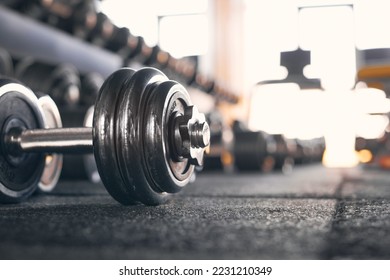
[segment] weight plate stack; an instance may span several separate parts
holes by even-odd
[[[22,201],[29,196],[36,190],[38,183],[41,179],[45,164],[45,155],[33,153],[29,154],[19,154],[15,151],[12,151],[5,143],[4,139],[6,134],[11,136],[13,131],[23,129],[45,128],[44,114],[39,105],[37,97],[27,88],[21,85],[4,79],[0,81],[0,125],[2,141],[0,141],[1,145],[0,152],[0,202],[5,203],[13,203]]]
[[[174,128],[176,117],[186,116],[191,105],[188,93],[180,84],[169,80],[162,72],[152,68],[144,68],[136,72],[128,67],[114,73],[106,80],[101,89],[95,106],[93,138],[95,158],[101,178],[109,193],[117,200],[123,204],[129,204],[139,201],[148,205],[155,205],[163,203],[167,198],[167,193],[177,192],[188,183],[194,170],[193,162],[185,158],[174,158],[175,148],[172,143],[175,142]]]

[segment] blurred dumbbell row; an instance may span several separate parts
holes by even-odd
[[[268,172],[274,170],[280,170],[284,172],[290,172],[295,164],[311,163],[320,161],[324,150],[324,139],[306,140],[287,139],[281,135],[272,135],[259,131],[251,131],[242,123],[238,121],[231,125],[226,124],[221,114],[216,110],[207,115],[211,133],[211,144],[210,151],[205,155],[204,171],[259,171]],[[35,92],[48,93],[58,106],[64,127],[92,126],[92,107],[104,80],[102,76],[96,73],[79,74],[76,68],[68,64],[51,65],[36,61],[31,58],[14,59],[4,50],[0,50],[0,74],[17,79],[29,87]],[[92,158],[78,155],[67,155],[64,159],[64,165],[61,178],[74,179],[88,179],[93,182],[98,182],[99,180]]]
[[[282,135],[274,135],[268,134],[262,131],[251,131],[241,121],[236,121],[231,125],[227,125],[217,110],[207,115],[211,130],[210,149],[209,153],[205,155],[205,160],[204,171],[221,171],[254,172],[260,172],[281,171],[285,173],[291,172],[294,166],[303,164],[316,163],[321,161],[325,146],[324,139],[322,138],[307,140],[288,139]]]
[[[99,73],[92,72],[81,75],[73,65],[67,64],[52,65],[35,60],[29,57],[25,58],[12,58],[6,50],[0,48],[0,73],[1,75],[15,78],[29,86],[32,90],[50,93],[51,96],[58,106],[70,107],[75,106],[89,107],[93,105],[104,79]]]
[[[84,75],[80,75],[75,67],[69,64],[51,65],[36,61],[31,58],[17,59],[13,59],[6,50],[0,48],[0,76],[16,79],[30,88],[40,96],[49,95],[56,104],[60,114],[63,127],[78,127],[85,126],[92,127],[93,105],[104,80],[100,74],[91,72]],[[68,155],[64,156],[61,178],[78,180],[81,179],[87,179],[95,183],[100,181],[92,154],[90,155]]]
[[[152,47],[147,45],[142,36],[135,36],[125,27],[118,27],[103,13],[99,12],[95,1],[91,0],[73,0],[75,1],[45,0],[25,1],[15,0],[7,0],[2,4],[25,15],[50,25],[92,44],[106,49],[119,55],[123,60],[123,66],[130,66],[136,69],[143,66],[148,66],[156,68],[162,71],[168,76],[177,81],[183,84],[197,88],[204,92],[212,95],[219,101],[225,101],[231,103],[237,103],[238,99],[237,95],[213,79],[197,71],[197,63],[189,58],[178,59],[172,56],[167,52],[160,49],[158,45]]]

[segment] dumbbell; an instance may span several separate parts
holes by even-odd
[[[69,33],[75,36],[83,39],[87,37],[95,27],[97,22],[97,9],[96,4],[94,0],[83,0],[81,1],[44,1],[40,4],[46,8],[50,14],[51,21],[50,19],[48,23]]]
[[[209,152],[205,154],[204,165],[203,171],[229,171],[233,169],[233,152],[234,136],[231,127],[227,125],[223,118],[221,113],[217,110],[214,110],[206,115],[206,119],[209,125],[210,129],[210,147]]]
[[[78,71],[73,65],[69,64],[52,65],[36,61],[31,58],[25,58],[18,63],[16,69],[16,78],[20,80],[34,91],[48,93],[59,106],[68,105],[74,105],[79,102],[80,96],[80,80]]]
[[[273,157],[275,161],[274,170],[290,171],[294,165],[294,160],[292,156],[292,152],[288,145],[288,141],[283,135],[279,134],[273,134],[275,135],[271,135],[271,136],[274,140],[276,144],[276,150],[272,153],[271,154]]]
[[[94,44],[98,46],[104,46],[109,39],[113,35],[115,28],[114,24],[112,22],[108,17],[108,16],[101,12],[97,14],[96,19],[96,23],[93,28],[88,35],[88,36],[87,40]]]
[[[28,88],[6,79],[0,82],[0,125],[1,129],[0,170],[0,201],[8,203],[18,202],[25,199],[34,191],[43,171],[46,153],[94,153],[95,159],[101,179],[107,190],[118,202],[126,205],[141,202],[148,205],[155,205],[165,202],[169,194],[179,192],[189,181],[196,165],[202,165],[204,152],[209,144],[210,135],[209,128],[204,116],[193,106],[186,90],[178,83],[168,79],[161,71],[151,68],[145,68],[135,71],[129,68],[123,68],[113,73],[104,83],[95,104],[93,127],[44,129],[44,115],[35,95]]]
[[[324,138],[314,138],[316,139],[306,140],[297,140],[297,144],[302,148],[303,157],[302,158],[302,163],[309,163],[320,162],[322,159],[325,148],[325,142]]]
[[[114,30],[112,35],[105,44],[104,47],[109,50],[117,54],[123,58],[126,65],[129,59],[130,59],[141,51],[142,46],[144,43],[143,37],[135,36],[129,31],[129,29],[125,27],[120,27],[114,26]]]
[[[134,46],[126,52],[122,52],[128,55],[124,58],[124,64],[130,66],[128,67],[133,67],[140,68],[140,67],[153,65],[156,61],[158,53],[161,48],[149,46],[145,41],[143,37],[137,37],[135,41],[137,41],[137,45]],[[162,66],[158,64],[154,66],[160,70],[164,70]],[[131,34],[129,38],[131,38]],[[172,75],[169,77],[173,77]]]
[[[235,165],[238,171],[263,171],[265,172],[273,170],[281,170],[284,172],[290,171],[294,163],[293,155],[292,155],[294,147],[289,147],[288,142],[282,135],[271,135],[261,131],[250,131],[241,121],[235,121],[233,124],[234,140],[234,153]]]
[[[235,131],[234,134],[235,141],[234,144],[234,153],[235,165],[238,171],[264,171],[264,163],[266,162],[266,158],[269,152],[270,147],[263,132],[243,131]],[[272,170],[274,166],[274,160],[271,165],[267,170]]]
[[[89,109],[89,107],[93,106],[98,95],[101,87],[104,82],[104,80],[103,76],[98,73],[94,72],[89,72],[81,77],[81,84],[80,105],[88,109]]]

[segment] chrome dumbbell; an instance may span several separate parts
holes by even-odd
[[[129,68],[123,68],[114,73],[104,82],[95,105],[93,120],[93,127],[45,129],[44,124],[45,117],[35,95],[27,88],[17,83],[3,79],[0,84],[0,122],[1,126],[0,177],[0,201],[5,202],[17,202],[27,198],[35,189],[43,173],[46,153],[89,153],[93,152],[101,179],[109,193],[122,204],[131,204],[138,201],[148,205],[156,205],[165,201],[169,194],[180,191],[189,181],[196,165],[202,165],[205,148],[209,145],[210,133],[205,117],[192,104],[186,90],[178,83],[169,79],[161,72],[152,68],[146,68],[136,71]]]

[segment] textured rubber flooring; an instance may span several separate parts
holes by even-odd
[[[0,205],[0,259],[7,259],[390,259],[390,174],[382,171],[356,169],[340,171],[326,169],[320,166],[297,167],[289,176],[277,173],[263,174],[199,174],[196,182],[171,199],[167,204],[154,207],[140,205],[122,206],[112,199],[101,185],[78,182],[62,182],[52,194],[39,194],[19,205]]]

